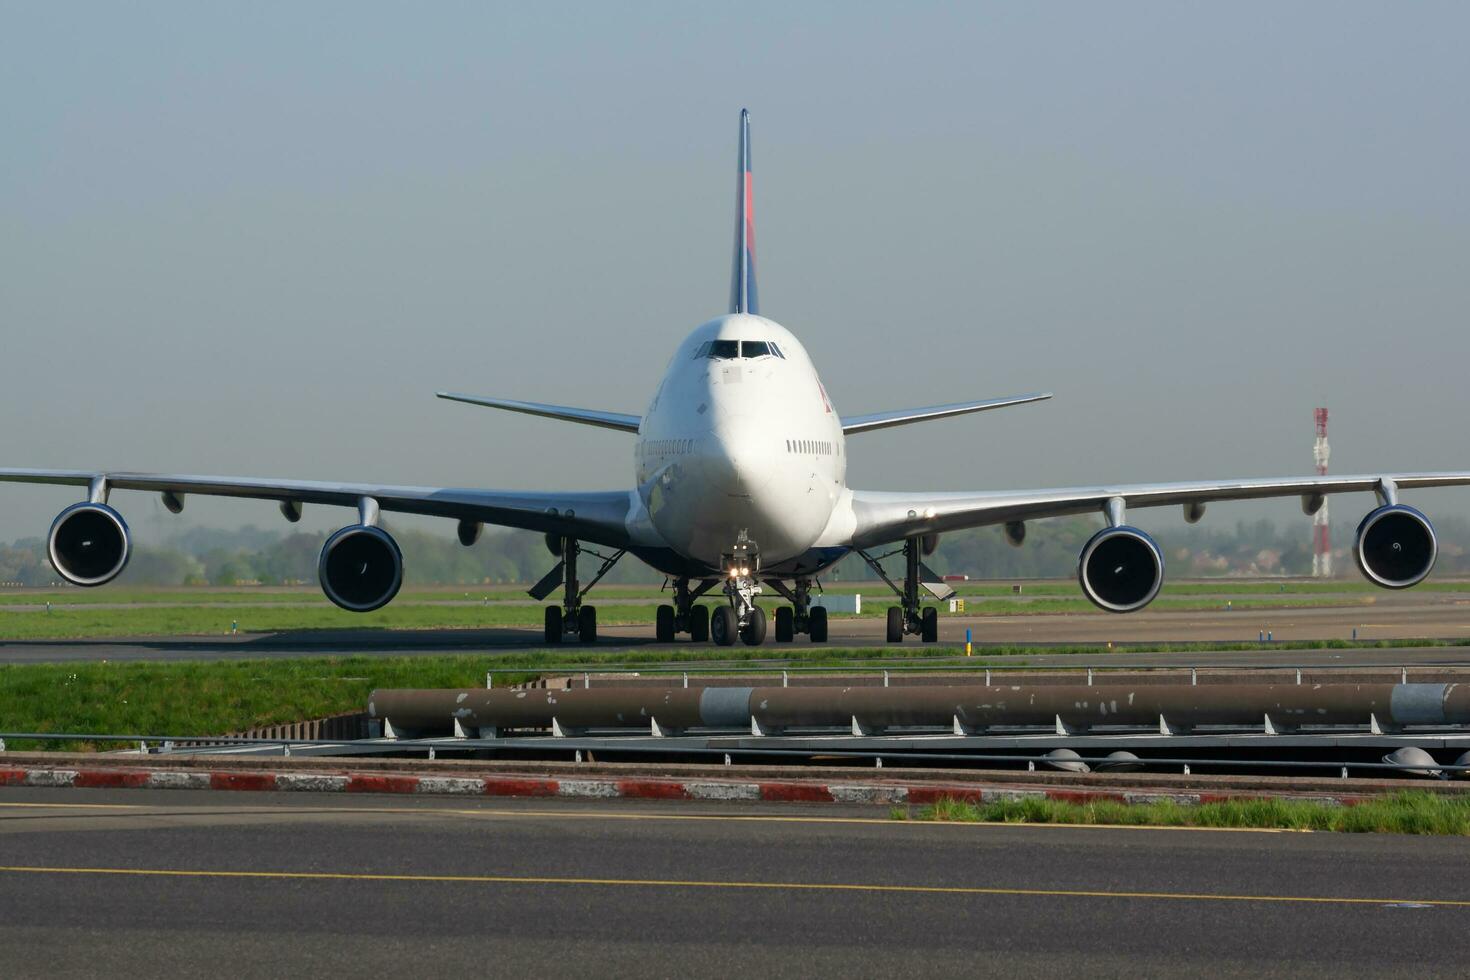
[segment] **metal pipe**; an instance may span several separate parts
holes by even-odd
[[[1103,725],[1191,728],[1198,725],[1263,725],[1276,728],[1309,725],[1453,725],[1470,723],[1470,685],[1464,684],[1285,684],[1139,685],[982,685],[814,688],[762,687],[621,688],[558,690],[376,690],[369,699],[368,715],[407,730],[446,730],[457,719],[462,726],[499,729],[542,728],[648,728],[732,727],[776,731],[790,727],[856,727],[875,731],[900,726],[980,729],[998,726],[1064,726],[1072,731]]]

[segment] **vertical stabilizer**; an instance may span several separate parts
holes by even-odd
[[[749,115],[748,110],[742,109],[740,119],[739,156],[736,217],[730,312],[759,314],[756,282],[755,249]]]

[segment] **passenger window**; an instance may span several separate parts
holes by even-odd
[[[741,356],[747,358],[753,358],[771,355],[770,346],[767,342],[759,341],[741,341]]]

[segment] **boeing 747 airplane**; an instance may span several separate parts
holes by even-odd
[[[113,580],[129,562],[129,527],[108,500],[115,489],[154,492],[176,514],[191,494],[274,500],[287,520],[299,521],[305,504],[354,507],[358,518],[326,539],[318,564],[321,588],[331,601],[347,611],[370,612],[392,601],[403,581],[403,555],[380,521],[384,511],[430,515],[457,521],[459,541],[470,547],[486,523],[543,532],[556,565],[529,593],[540,602],[562,587],[561,602],[545,608],[545,640],[596,642],[598,618],[586,595],[613,564],[629,553],[673,580],[673,602],[656,609],[656,637],[666,643],[685,633],[694,641],[761,644],[767,636],[767,614],[758,601],[767,588],[782,599],[774,611],[775,640],[827,640],[826,610],[810,601],[819,576],[845,555],[857,552],[897,595],[888,611],[887,640],[937,640],[937,610],[921,597],[953,594],[923,563],[944,531],[1000,524],[1011,543],[1022,546],[1028,520],[1100,512],[1106,523],[1079,553],[1078,578],[1083,592],[1101,609],[1122,614],[1143,608],[1157,595],[1164,577],[1164,557],[1152,537],[1129,523],[1129,509],[1175,505],[1194,523],[1211,501],[1296,496],[1311,515],[1335,492],[1373,492],[1378,504],[1360,523],[1352,551],[1367,579],[1390,590],[1416,585],[1428,575],[1437,557],[1436,533],[1423,513],[1400,502],[1401,490],[1470,484],[1470,473],[1379,474],[943,493],[852,490],[847,484],[848,438],[868,431],[1040,401],[1046,393],[847,416],[837,413],[805,348],[792,332],[758,312],[748,113],[741,111],[733,272],[729,312],[695,328],[676,348],[644,416],[445,392],[441,398],[633,434],[633,487],[599,492],[529,492],[79,470],[0,469],[0,480],[84,487],[85,499],[62,510],[50,528],[47,552],[59,575],[78,586],[98,586]],[[902,552],[904,569],[900,582],[889,578],[879,561]],[[584,552],[601,562],[589,583],[581,583],[577,567]],[[711,592],[722,598],[712,606],[695,601]]]

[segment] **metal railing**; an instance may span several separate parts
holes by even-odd
[[[1125,760],[1104,756],[1076,754],[1064,757],[1024,753],[917,752],[904,750],[852,749],[815,746],[810,749],[712,746],[656,745],[635,740],[635,735],[610,739],[574,739],[539,736],[513,739],[413,738],[341,740],[277,739],[120,734],[0,732],[0,751],[11,740],[139,743],[145,753],[147,744],[154,742],[165,755],[182,742],[195,746],[281,747],[283,756],[290,757],[290,747],[339,746],[397,751],[424,751],[433,759],[437,751],[493,749],[544,753],[549,750],[573,753],[579,763],[594,750],[638,754],[662,754],[723,756],[723,765],[733,765],[733,757],[809,759],[815,756],[873,761],[882,768],[884,758],[897,762],[989,762],[1027,765],[1029,772],[1042,767],[1063,772],[1067,763],[1081,763],[1134,771],[1176,769],[1189,776],[1197,769],[1274,770],[1336,770],[1344,780],[1352,770],[1430,775],[1434,769],[1446,780],[1451,774],[1470,775],[1470,763],[1360,761],[1347,759],[1241,759],[1195,756],[1142,757]]]
[[[1067,672],[1086,673],[1090,684],[1096,673],[1136,672],[1155,673],[1188,671],[1194,684],[1201,673],[1292,671],[1299,685],[1305,671],[1360,672],[1392,670],[1398,672],[1403,683],[1407,683],[1409,670],[1470,669],[1470,659],[1408,663],[1402,660],[1362,663],[1249,662],[1236,664],[1170,663],[1019,663],[1015,664],[975,663],[975,658],[958,657],[915,662],[902,659],[866,660],[807,666],[798,661],[749,661],[583,664],[491,668],[486,670],[486,688],[493,688],[496,676],[581,676],[584,686],[590,687],[592,675],[677,676],[687,688],[692,675],[745,676],[781,676],[785,687],[791,675],[881,674],[886,682],[894,674],[953,673],[983,674],[987,685],[994,673],[1033,672]]]

